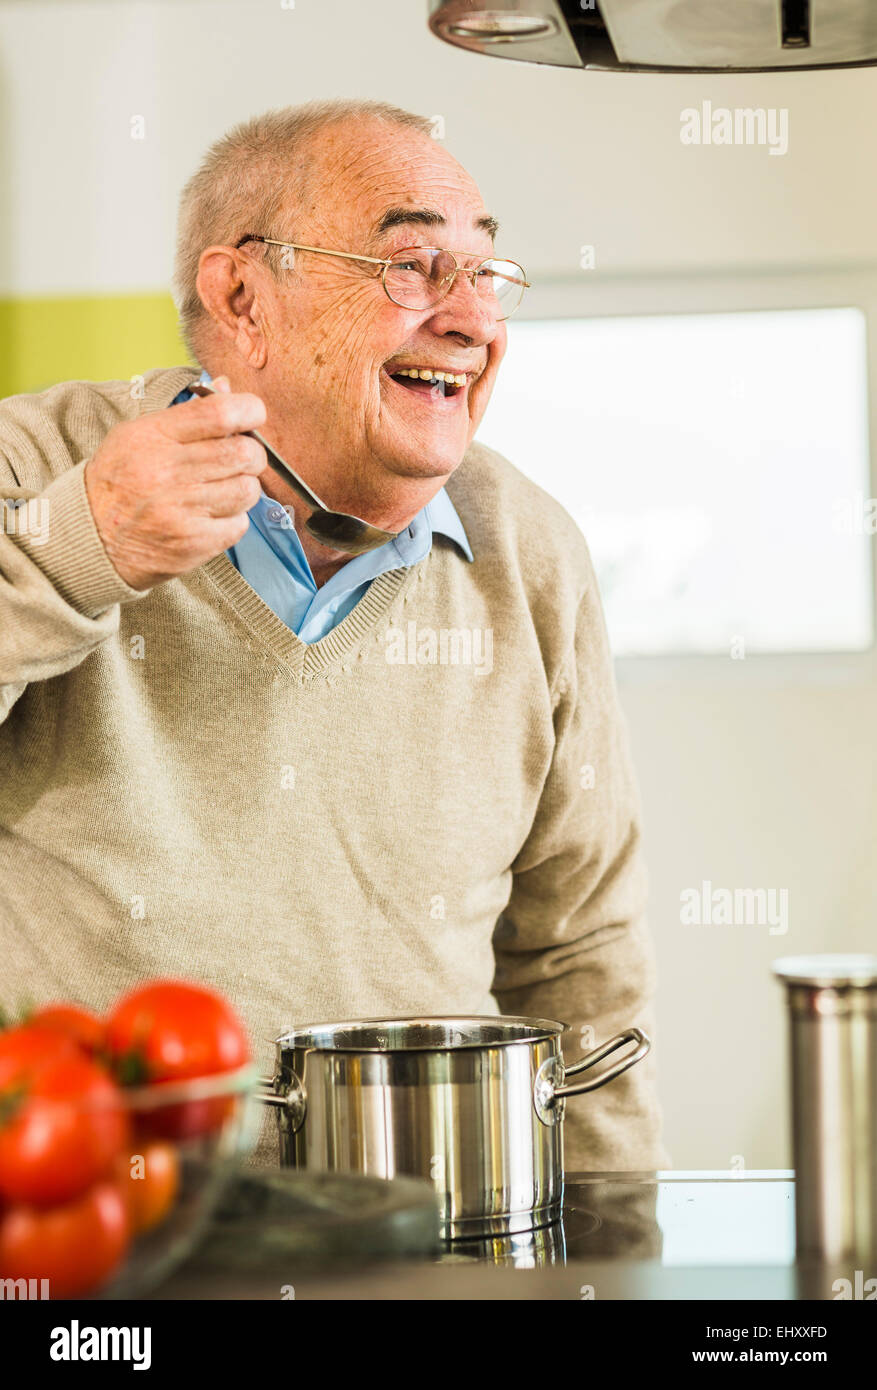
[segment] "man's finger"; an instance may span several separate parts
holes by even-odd
[[[185,451],[186,479],[194,484],[200,484],[240,474],[248,474],[259,477],[267,468],[267,455],[263,446],[247,436],[232,435],[219,439],[200,440],[188,443]]]
[[[207,439],[216,439],[262,427],[267,417],[265,405],[256,394],[244,392],[234,393],[228,392],[202,398],[196,397],[182,404],[170,407],[162,413],[161,425],[168,437],[184,443]]]
[[[190,497],[189,504],[198,514],[212,518],[228,518],[246,513],[259,501],[261,489],[257,480],[253,476],[239,475],[218,482],[197,491]]]

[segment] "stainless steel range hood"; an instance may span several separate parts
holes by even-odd
[[[446,42],[479,53],[556,66],[607,71],[742,72],[877,65],[877,0],[590,0],[494,0],[487,5],[476,0],[428,0],[430,30]]]

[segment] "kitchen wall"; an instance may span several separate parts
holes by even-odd
[[[178,191],[207,144],[232,123],[266,107],[337,95],[382,98],[444,119],[444,141],[474,173],[503,225],[501,245],[538,279],[593,277],[589,284],[619,288],[635,310],[638,285],[666,277],[874,271],[877,200],[869,137],[877,121],[877,71],[712,78],[568,73],[458,53],[429,36],[421,0],[239,0],[0,2],[0,395],[74,376],[119,377],[182,359],[167,293]],[[875,949],[877,898],[872,849],[877,829],[874,718],[877,679],[871,658],[845,664],[825,656],[808,660],[619,662],[619,682],[633,737],[645,803],[653,920],[661,972],[659,1036],[668,1145],[679,1168],[774,1167],[789,1163],[785,1116],[783,1002],[768,968],[774,956],[814,949]],[[686,147],[679,142],[680,111],[708,99],[715,105],[789,109],[789,150],[777,158],[764,147]],[[783,937],[757,927],[682,927],[679,893],[705,880],[722,887],[788,887],[791,925]],[[595,247],[596,269],[580,270],[581,246]]]

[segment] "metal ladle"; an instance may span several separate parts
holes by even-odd
[[[269,463],[289,484],[313,512],[304,523],[305,528],[320,544],[354,555],[366,553],[396,538],[400,534],[385,531],[355,516],[330,510],[256,430],[240,431],[255,440],[265,449]],[[212,394],[222,394],[214,387],[202,382],[194,382],[188,388],[190,392],[201,397],[208,397]]]

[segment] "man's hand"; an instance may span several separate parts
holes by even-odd
[[[130,587],[142,590],[193,570],[240,540],[249,526],[247,512],[258,501],[261,490],[258,479],[268,465],[264,447],[241,432],[259,428],[266,420],[265,404],[252,393],[231,393],[227,377],[220,377],[213,383],[221,394],[195,399],[113,427],[85,468],[86,491],[98,533],[117,572]]]

